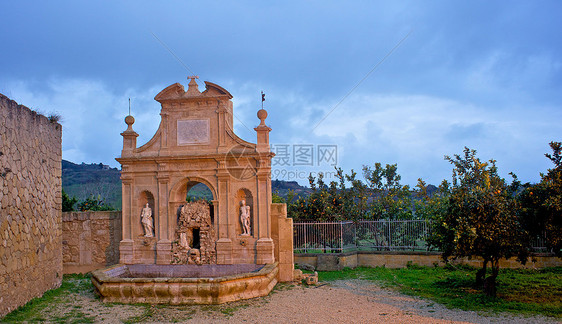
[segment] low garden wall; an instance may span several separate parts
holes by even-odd
[[[294,258],[296,265],[313,268],[320,271],[332,271],[341,270],[346,267],[353,268],[360,266],[375,267],[401,268],[413,264],[424,266],[444,265],[440,252],[419,252],[397,251],[355,251],[357,252],[337,253],[323,253],[318,254],[306,253],[295,253]],[[562,259],[548,253],[535,253],[524,266],[514,258],[508,260],[502,259],[500,262],[500,268],[540,268],[562,266]],[[482,263],[480,259],[470,259],[462,258],[451,263],[456,264],[462,264],[471,265],[475,267],[481,267]]]
[[[62,247],[63,269],[64,273],[84,273],[118,263],[119,261],[119,243],[122,237],[121,228],[121,211],[88,211],[86,212],[64,212],[62,218]]]

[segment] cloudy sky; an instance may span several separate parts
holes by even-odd
[[[159,125],[159,104],[152,99],[163,88],[178,81],[187,86],[187,75],[195,74],[228,90],[234,95],[235,131],[244,139],[255,142],[256,111],[260,108],[260,91],[265,91],[273,147],[286,159],[274,167],[274,178],[304,182],[309,172],[332,172],[331,161],[321,161],[320,148],[337,148],[337,165],[347,171],[376,163],[397,163],[404,184],[414,185],[419,177],[434,185],[451,176],[451,167],[442,157],[462,152],[464,145],[477,150],[482,159],[496,158],[502,176],[513,170],[523,181],[538,181],[539,174],[551,166],[545,156],[549,142],[562,140],[562,1],[466,1],[346,1],[210,2],[98,1],[89,3],[72,1],[32,2],[3,2],[0,23],[0,93],[47,115],[54,113],[62,115],[63,135],[63,158],[73,162],[102,163],[116,167],[122,144],[120,133],[126,128],[123,119],[127,114],[130,97],[139,146],[150,139]],[[312,165],[303,165],[301,148],[313,148]]]

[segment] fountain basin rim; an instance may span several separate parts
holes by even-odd
[[[92,278],[96,280],[100,283],[121,283],[125,282],[136,283],[147,283],[151,282],[156,283],[216,283],[227,281],[262,276],[269,274],[276,268],[277,268],[278,262],[270,264],[265,264],[262,268],[255,272],[245,272],[234,274],[217,277],[152,277],[150,278],[146,277],[132,278],[111,276],[106,273],[120,267],[127,267],[129,264],[118,264],[105,268],[92,271]]]

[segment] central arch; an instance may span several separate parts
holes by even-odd
[[[207,179],[200,177],[187,177],[180,180],[175,183],[170,191],[169,197],[170,197],[169,201],[176,203],[184,203],[186,199],[187,193],[195,186],[200,183],[204,184],[211,192],[213,201],[219,200],[217,196],[217,192],[215,186]]]

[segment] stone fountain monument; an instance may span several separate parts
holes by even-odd
[[[257,145],[243,140],[233,132],[233,111],[232,96],[227,90],[213,83],[205,82],[205,91],[198,90],[197,77],[189,77],[188,91],[179,82],[169,86],[156,95],[155,100],[161,103],[161,122],[156,134],[143,146],[137,147],[137,133],[133,130],[134,118],[129,115],[124,119],[128,127],[123,133],[123,151],[118,159],[122,166],[122,240],[119,247],[121,264],[94,272],[93,282],[105,301],[165,303],[180,304],[215,303],[267,295],[278,281],[291,281],[293,277],[292,220],[287,218],[285,204],[272,204],[271,179],[271,160],[274,155],[270,150],[269,141],[270,128],[265,123],[268,114],[263,108],[258,111],[259,125],[254,128],[257,134]],[[187,193],[193,186],[203,183],[212,193],[212,201],[186,201]]]

